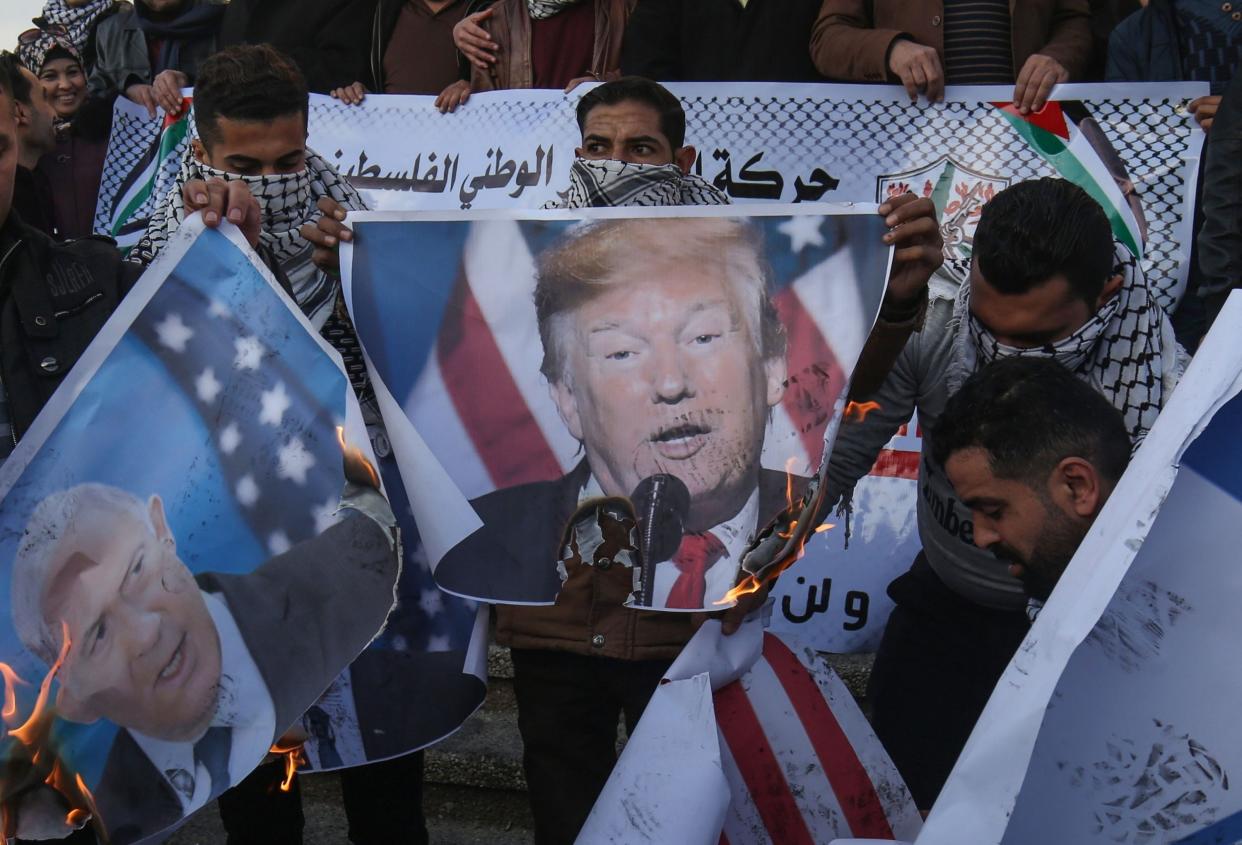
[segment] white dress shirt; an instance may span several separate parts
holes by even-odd
[[[755,533],[758,515],[759,491],[756,487],[740,510],[728,520],[709,530],[725,547],[725,554],[707,570],[704,608],[666,608],[668,597],[680,574],[677,565],[670,560],[659,562],[654,568],[654,581],[651,607],[664,610],[690,612],[722,609],[714,605],[736,584],[742,556]],[[579,498],[579,503],[605,496],[593,473],[585,483]]]

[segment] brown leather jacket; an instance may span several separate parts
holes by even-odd
[[[486,71],[471,65],[470,83],[473,91],[531,88],[534,84],[531,56],[531,20],[525,0],[498,0],[492,7],[493,16],[481,24],[499,46],[498,61]],[[595,40],[591,73],[600,78],[619,73],[622,39],[628,17],[637,0],[596,0]]]
[[[889,49],[897,37],[906,37],[920,44],[934,47],[943,59],[943,3],[938,0],[824,0],[812,33],[811,52],[814,63],[821,73],[836,81],[897,82],[887,65]],[[1039,53],[1055,59],[1069,72],[1071,79],[1080,79],[1090,59],[1092,38],[1088,0],[1009,0],[1014,68],[1016,74],[1032,54]]]

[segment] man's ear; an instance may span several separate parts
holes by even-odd
[[[200,138],[194,138],[191,142],[194,157],[197,162],[211,166],[207,158],[207,152]]]
[[[168,525],[161,498],[157,495],[151,495],[148,504],[148,513],[157,540],[162,543],[168,543],[175,551],[175,539]]]
[[[98,720],[102,715],[88,702],[77,697],[72,691],[70,687],[62,682],[60,686],[56,701],[57,715],[69,721],[82,724],[91,724]]]
[[[563,376],[556,381],[549,384],[550,395],[557,407],[559,414],[570,433],[575,439],[581,442],[583,440],[581,418],[576,395],[567,377]]]
[[[788,375],[787,363],[784,355],[765,359],[763,363],[766,380],[766,400],[769,408],[774,407],[782,401],[785,392]]]
[[[689,174],[697,158],[697,153],[696,148],[690,145],[686,145],[676,150],[673,156],[675,164],[682,170],[683,174]]]
[[[1106,498],[1101,478],[1093,465],[1088,461],[1079,457],[1066,457],[1054,469],[1049,479],[1050,493],[1054,502],[1067,514],[1084,519],[1093,519],[1102,507]]]
[[[1124,281],[1123,277],[1119,274],[1111,277],[1107,280],[1097,300],[1095,307],[1097,311],[1110,301],[1116,296]]]
[[[16,123],[19,127],[31,125],[32,111],[20,101],[14,100],[14,118]]]

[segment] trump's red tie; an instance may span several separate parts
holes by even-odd
[[[711,532],[684,535],[679,547],[671,560],[680,571],[670,593],[665,606],[671,608],[702,608],[706,590],[706,574],[709,568],[725,554],[724,544]]]

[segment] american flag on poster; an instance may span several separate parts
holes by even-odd
[[[421,219],[409,213],[355,215],[350,221],[357,233],[352,260],[353,312],[373,367],[464,501],[519,484],[561,478],[583,459],[579,444],[566,432],[540,370],[542,349],[534,312],[535,257],[567,229],[564,220],[499,217],[484,219]],[[878,243],[866,242],[839,217],[810,215],[755,216],[763,229],[773,270],[774,300],[788,336],[789,388],[772,414],[764,446],[763,466],[771,470],[808,475],[820,465],[827,422],[869,331],[875,303],[864,303],[855,280],[876,269]],[[842,651],[874,646],[889,609],[882,587],[908,565],[913,554],[895,553],[894,533],[913,525],[913,479],[917,473],[918,441],[914,427],[897,435],[877,463],[876,476],[888,485],[875,494],[887,507],[874,532],[861,514],[847,557],[864,581],[847,583],[853,574],[838,579],[837,592],[843,597],[865,590],[874,597],[864,625],[850,619],[815,620],[825,632],[820,645]],[[841,553],[840,532],[815,539],[799,568],[807,569]],[[871,566],[863,534],[875,537],[876,563]]]
[[[708,845],[814,845],[848,838],[913,841],[922,823],[906,786],[846,687],[820,655],[762,629],[763,620],[753,616],[731,637],[722,637],[718,623],[706,623],[672,666],[653,697],[578,838],[579,843],[681,842]]]
[[[572,469],[580,458],[578,443],[564,430],[539,369],[542,351],[532,303],[535,281],[534,257],[564,229],[557,224],[496,220],[437,231],[437,238],[453,238],[460,249],[441,242],[434,259],[419,261],[419,294],[432,285],[446,290],[441,313],[423,311],[424,324],[411,332],[426,348],[411,351],[418,364],[390,380],[388,385],[434,453],[453,469],[454,480],[467,498],[521,483],[555,479]],[[856,254],[823,217],[764,218],[767,241],[789,247],[774,253],[775,301],[788,334],[791,387],[775,412],[765,445],[764,466],[783,471],[792,457],[794,473],[813,473],[822,457],[824,429],[848,377],[840,362],[856,360],[871,325],[851,285],[823,286],[824,277],[853,279]],[[363,221],[358,229],[364,241],[369,228]]]
[[[920,825],[920,817],[902,780],[846,686],[819,655],[805,651],[798,653],[775,634],[764,632],[761,657],[742,678],[716,691],[714,701],[723,768],[732,793],[719,845],[813,845],[839,838],[912,839]]]

